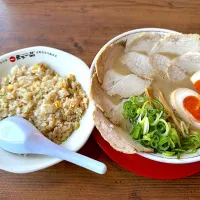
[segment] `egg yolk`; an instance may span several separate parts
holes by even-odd
[[[199,80],[195,82],[194,85],[195,88],[198,93],[200,93],[200,80]]]
[[[199,122],[200,122],[200,99],[195,96],[190,96],[186,97],[183,101],[183,105],[186,110]]]

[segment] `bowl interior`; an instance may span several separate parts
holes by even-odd
[[[18,65],[25,65],[30,66],[36,63],[41,62],[45,63],[54,70],[61,75],[64,76],[71,74],[75,75],[78,82],[80,82],[83,88],[89,97],[89,85],[90,81],[89,70],[88,66],[80,59],[72,55],[56,49],[47,47],[31,47],[28,48],[9,53],[0,57],[0,78],[8,74],[13,66]],[[0,149],[0,168],[7,171],[18,173],[26,173],[39,170],[47,167],[57,163],[61,161],[60,159],[39,155],[29,155],[25,156],[13,154]],[[82,118],[80,124],[80,128],[72,133],[68,140],[61,145],[73,151],[78,151],[85,143],[91,134],[94,127],[93,119],[92,118],[92,114],[94,107],[93,103],[90,100],[89,106]]]
[[[95,57],[92,63],[90,70],[90,78],[92,78],[92,74],[94,73],[95,69],[95,63],[97,59],[105,47],[113,43],[117,43],[122,40],[127,40],[127,44],[133,40],[136,37],[143,32],[156,32],[163,35],[163,34],[172,33],[178,33],[175,31],[165,29],[151,28],[145,28],[143,29],[138,29],[126,32],[119,35],[107,42],[100,50]],[[200,148],[196,153],[192,154],[183,154],[181,155],[181,159],[177,160],[176,156],[168,157],[161,155],[163,154],[155,153],[146,153],[138,152],[138,154],[149,159],[154,160],[160,162],[168,163],[179,164],[190,163],[200,161]]]

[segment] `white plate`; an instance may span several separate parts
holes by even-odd
[[[90,79],[89,68],[83,61],[76,57],[63,51],[52,48],[40,46],[35,46],[37,47],[32,47],[15,51],[4,55],[0,57],[0,78],[1,78],[9,73],[12,67],[18,64],[31,66],[39,62],[43,62],[50,66],[54,70],[58,73],[63,76],[70,74],[74,74],[76,76],[78,83],[79,81],[89,97],[90,83]],[[36,155],[29,155],[25,156],[13,154],[0,149],[0,169],[11,172],[16,173],[26,173],[36,171],[54,165],[62,160],[46,156]],[[94,107],[93,103],[90,100],[89,106],[84,115],[80,123],[80,128],[74,132],[72,134],[67,141],[62,144],[62,146],[69,149],[73,151],[78,151],[86,142],[91,134],[94,127],[93,119],[92,118],[92,114]]]
[[[160,34],[174,33],[178,33],[175,31],[165,29],[151,28],[145,28],[141,29],[137,29],[126,32],[119,35],[115,37],[106,43],[100,50],[95,57],[92,63],[90,70],[90,79],[95,69],[95,63],[100,54],[106,46],[110,45],[110,44],[118,42],[122,40],[127,40],[127,43],[129,43],[133,38],[138,36],[140,33],[145,32],[156,32]],[[182,154],[180,160],[177,159],[176,156],[171,157],[167,157],[162,155],[158,153],[137,153],[140,155],[149,159],[160,162],[167,163],[180,164],[191,163],[200,161],[200,149],[194,154]]]

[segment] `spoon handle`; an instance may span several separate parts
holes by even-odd
[[[75,152],[69,150],[58,145],[57,145],[49,140],[43,136],[39,137],[36,135],[37,137],[32,137],[29,141],[29,147],[28,147],[31,152],[38,154],[48,155],[50,156],[59,158],[63,160],[68,161],[82,167],[97,173],[100,174],[104,174],[107,170],[107,169],[106,165],[101,162],[95,160]]]

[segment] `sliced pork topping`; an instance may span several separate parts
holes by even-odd
[[[189,52],[185,54],[172,60],[171,65],[173,66],[177,66],[181,68],[189,73],[193,73],[199,70],[200,70],[200,53],[196,52]]]
[[[121,112],[118,106],[122,101],[119,98],[117,99],[108,95],[101,87],[101,85],[98,80],[97,77],[96,73],[95,73],[92,79],[90,94],[91,97],[94,101],[96,106],[104,112],[105,114],[114,124],[119,125],[121,120],[123,120],[121,115],[120,112]]]
[[[124,50],[125,47],[123,45],[119,44],[113,44],[108,46],[102,51],[102,52],[99,56],[96,62],[96,70],[99,82],[102,83],[103,81],[104,76],[107,71],[112,68],[114,62],[117,58],[123,54]]]
[[[155,71],[166,73],[166,71],[168,67],[170,64],[170,59],[166,56],[160,54],[156,54],[152,56],[151,56],[149,60],[151,64]]]
[[[132,72],[137,75],[141,77],[151,77],[152,73],[153,75],[153,70],[152,66],[149,62],[149,57],[143,54],[142,54],[135,52],[129,52],[122,56],[121,60],[124,65]]]
[[[111,86],[107,92],[110,96],[117,95],[121,96],[123,98],[128,98],[131,96],[136,96],[140,95],[145,92],[145,88],[149,87],[151,84],[151,80],[144,79],[140,78],[137,76],[133,74],[129,74],[131,75],[124,76],[124,78],[120,80],[116,83]],[[109,84],[105,83],[103,84],[107,85]]]
[[[110,121],[117,125],[118,125],[122,128],[128,132],[130,132],[132,128],[132,126],[128,119],[125,119],[122,115],[122,111],[124,102],[128,99],[124,99],[116,106],[114,106],[116,107],[112,109],[110,113],[110,119],[111,119]]]
[[[162,53],[170,55],[171,54],[178,55],[182,55],[188,52],[200,52],[200,38],[198,34],[168,34],[162,39],[157,42],[153,48],[151,52],[151,55],[154,54]]]
[[[176,82],[176,81],[180,81],[186,78],[187,76],[186,71],[185,71],[181,68],[177,66],[170,65],[167,69],[167,75],[170,80]]]
[[[137,52],[142,52],[148,55],[153,47],[162,37],[160,34],[154,33],[142,33],[140,36],[134,39],[133,40],[129,45],[128,44],[125,51],[128,52],[136,51]]]
[[[102,87],[104,90],[110,90],[113,86],[114,85],[119,81],[123,79],[125,76],[123,75],[121,75],[114,71],[113,69],[109,69],[105,74],[104,77]]]

